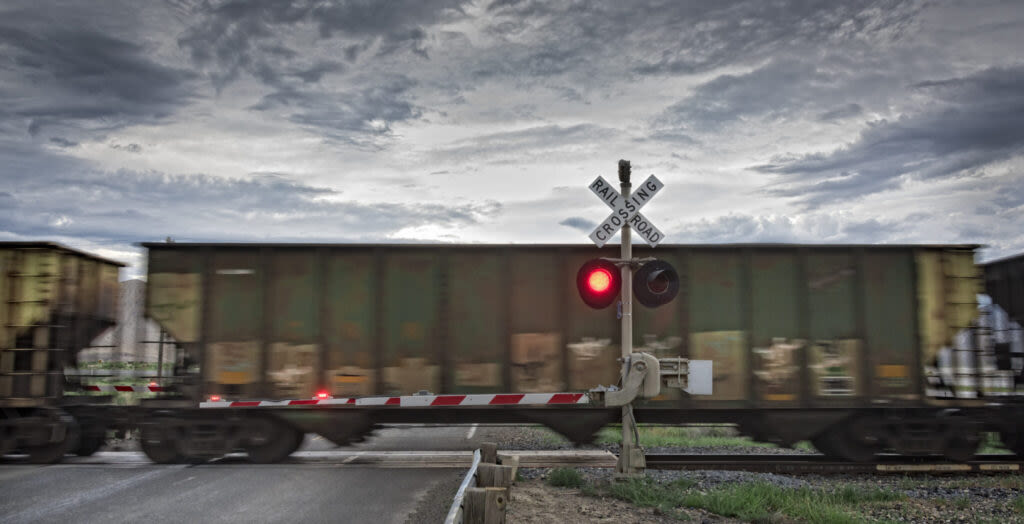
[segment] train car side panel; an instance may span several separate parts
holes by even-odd
[[[504,350],[504,325],[507,321],[502,314],[505,275],[500,254],[494,250],[482,252],[455,251],[448,257],[448,303],[449,311],[444,326],[449,344],[446,364],[451,366],[453,383],[451,391],[457,393],[476,393],[500,391],[503,385],[503,369],[506,364]]]
[[[914,366],[918,349],[916,334],[916,301],[913,256],[908,250],[891,251],[870,251],[863,255],[864,278],[865,316],[865,322],[869,360],[868,376],[877,397],[910,399],[918,396],[917,381],[921,371]]]
[[[378,376],[375,350],[376,344],[376,304],[379,299],[376,295],[376,277],[373,255],[368,251],[358,251],[346,249],[331,249],[325,254],[324,315],[323,329],[327,353],[327,382],[330,393],[336,396],[363,396],[377,393]]]

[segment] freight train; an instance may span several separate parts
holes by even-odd
[[[89,383],[66,381],[66,395],[34,396],[23,390],[0,389],[0,404],[33,406],[6,410],[0,423],[6,451],[23,450],[36,461],[56,460],[63,451],[91,452],[98,431],[138,429],[142,448],[156,463],[199,460],[243,449],[254,462],[277,462],[296,450],[304,433],[316,433],[340,445],[361,439],[380,423],[543,423],[576,442],[589,442],[601,427],[618,421],[622,410],[587,404],[586,390],[619,381],[619,326],[614,309],[594,310],[581,303],[575,283],[578,268],[588,260],[609,253],[578,245],[148,244],[146,313],[166,334],[175,369],[135,406],[112,406],[87,395]],[[826,455],[862,462],[883,451],[907,454],[941,454],[958,461],[973,457],[984,432],[998,432],[1011,450],[1024,455],[1024,393],[1020,386],[1024,356],[1019,316],[1021,259],[978,267],[973,245],[750,245],[661,245],[656,250],[635,247],[635,256],[659,258],[675,266],[681,283],[677,299],[657,309],[635,308],[634,348],[657,356],[713,360],[713,393],[703,397],[672,389],[634,406],[637,421],[662,424],[733,423],[756,440],[788,445],[808,439]],[[16,353],[29,346],[28,325],[64,329],[49,298],[50,317],[8,323],[2,351]],[[82,339],[58,345],[41,340],[48,351],[72,362]],[[70,253],[57,245],[0,245],[0,252],[36,251]],[[997,303],[979,305],[977,297],[986,288]],[[79,308],[78,314],[96,323],[99,316]],[[48,416],[46,430],[26,431]],[[17,271],[5,271],[8,282],[23,278]],[[23,295],[10,286],[8,304]],[[91,259],[116,272],[116,263]],[[73,279],[72,273],[61,272],[57,280]],[[47,372],[60,373],[55,360]]]

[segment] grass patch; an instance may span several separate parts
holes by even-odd
[[[705,426],[642,426],[638,428],[640,439],[640,445],[644,447],[727,447],[750,448],[767,448],[778,447],[774,444],[754,441],[748,437],[740,436],[734,427],[726,425],[709,425]],[[601,444],[621,444],[621,426],[613,425],[603,428],[599,433],[597,442]],[[793,447],[799,449],[814,450],[808,442],[801,442]]]
[[[557,468],[548,473],[547,482],[550,486],[560,487],[579,488],[585,485],[586,481],[576,469],[568,468]]]
[[[1019,496],[1014,498],[1012,504],[1014,511],[1018,514],[1024,515],[1024,496]]]
[[[789,522],[795,519],[812,523],[841,524],[861,522],[868,518],[857,511],[865,505],[886,503],[905,499],[905,495],[887,490],[846,487],[833,491],[804,488],[784,488],[762,482],[734,484],[715,488],[706,492],[690,491],[693,483],[685,478],[670,484],[660,484],[648,478],[641,478],[608,485],[606,489],[607,494],[639,506],[655,507],[668,514],[682,517],[679,511],[683,507],[704,509],[712,513],[753,522]]]
[[[998,433],[990,432],[982,434],[982,441],[977,452],[980,454],[1010,454],[1011,452],[1004,447]]]

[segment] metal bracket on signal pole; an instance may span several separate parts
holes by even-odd
[[[660,394],[660,368],[658,360],[655,356],[645,353],[634,352],[630,356],[627,363],[628,369],[621,389],[591,390],[591,397],[597,404],[601,404],[607,407],[616,407],[629,405],[635,398],[652,398]]]
[[[661,394],[661,386],[680,389],[691,395],[712,395],[712,360],[691,360],[681,357],[659,358],[647,353],[635,352],[627,359],[628,369],[621,388],[599,388],[591,390],[589,394],[592,403],[609,407],[617,407],[629,405],[636,399],[652,398]]]
[[[632,269],[636,269],[646,263],[654,261],[659,259],[654,257],[636,258],[629,259],[629,260],[618,258],[601,257],[601,260],[605,260],[614,264],[619,267],[628,266]]]

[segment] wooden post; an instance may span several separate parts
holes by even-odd
[[[464,524],[504,524],[507,504],[507,488],[468,488],[465,493],[464,504]]]
[[[478,486],[483,487],[510,487],[514,480],[514,469],[510,466],[482,463],[478,465],[477,474]]]
[[[508,466],[512,468],[512,472],[511,475],[514,483],[519,465],[519,456],[505,456],[500,459],[500,463],[505,466]]]
[[[497,460],[497,444],[492,442],[485,442],[480,444],[481,458],[481,463],[496,464]]]

